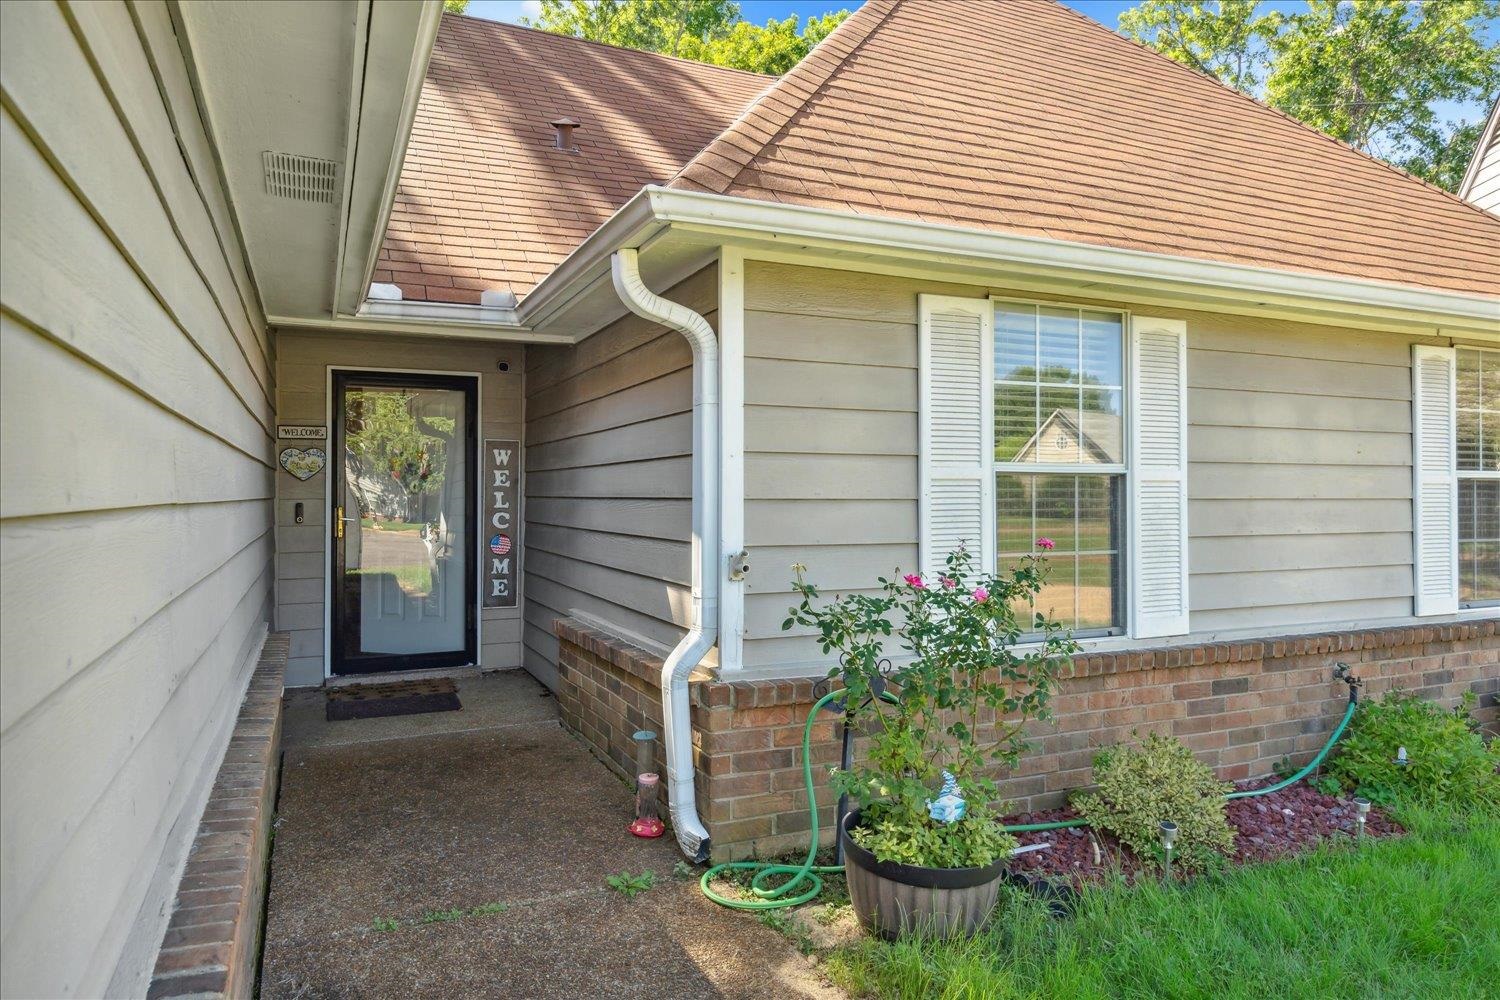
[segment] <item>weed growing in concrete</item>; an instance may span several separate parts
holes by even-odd
[[[646,870],[638,874],[632,874],[627,869],[620,872],[606,877],[606,885],[611,889],[623,895],[628,899],[632,899],[636,896],[651,889],[655,881],[654,871]]]

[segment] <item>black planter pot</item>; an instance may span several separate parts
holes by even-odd
[[[851,838],[848,831],[858,825],[860,814],[857,809],[845,815],[838,831],[844,851],[846,876],[853,910],[865,931],[890,939],[907,935],[947,938],[973,935],[983,926],[994,909],[1009,859],[1007,855],[984,867],[950,869],[921,867],[894,862],[882,862]]]

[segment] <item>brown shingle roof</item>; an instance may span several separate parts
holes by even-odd
[[[440,25],[374,280],[399,285],[406,299],[477,303],[484,289],[509,289],[522,296],[644,185],[665,182],[728,125],[774,78],[470,18],[445,14]],[[566,115],[583,123],[574,134],[575,154],[555,149],[552,121]]]
[[[1500,294],[1500,220],[1116,34],[1051,0],[871,0],[801,63],[768,90],[769,78],[462,17],[443,18],[375,280],[399,284],[406,298],[476,303],[483,288],[507,288],[523,295],[641,187],[652,182],[743,197],[1298,271],[1331,274],[1473,293]],[[565,114],[580,120],[577,155],[553,150],[550,121]]]
[[[1469,205],[1126,39],[1052,0],[872,0],[682,170],[671,186],[738,196],[1305,272],[1320,272],[1458,291],[1500,294],[1500,223]]]

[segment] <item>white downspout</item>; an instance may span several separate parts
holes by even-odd
[[[664,740],[671,817],[681,851],[697,863],[708,859],[711,839],[696,810],[688,677],[717,640],[719,625],[719,469],[719,346],[714,330],[700,314],[680,304],[661,298],[646,287],[640,275],[637,249],[621,249],[612,255],[613,284],[624,304],[635,314],[681,333],[691,344],[693,355],[692,551],[692,596],[690,629],[665,660],[661,675]]]

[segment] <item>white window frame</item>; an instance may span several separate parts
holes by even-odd
[[[1455,390],[1454,395],[1454,426],[1453,430],[1455,491],[1454,497],[1455,541],[1454,545],[1455,577],[1459,579],[1459,593],[1462,594],[1460,551],[1459,537],[1463,530],[1458,523],[1459,494],[1465,480],[1500,480],[1500,469],[1490,470],[1465,470],[1458,467],[1458,453],[1459,422],[1457,418],[1457,399],[1458,355],[1465,352],[1486,353],[1500,362],[1500,349],[1474,346],[1455,346],[1454,363]],[[1478,602],[1464,602],[1460,596],[1458,607],[1460,613],[1492,613],[1500,609],[1500,599]]]
[[[988,474],[992,483],[1002,473],[1045,475],[1050,474],[1090,474],[1118,476],[1121,482],[1120,536],[1117,547],[1116,583],[1121,593],[1115,598],[1123,617],[1116,625],[1106,629],[1086,629],[1073,634],[1080,639],[1107,639],[1131,635],[1135,604],[1130,557],[1134,525],[1131,482],[1133,414],[1132,400],[1131,315],[1130,310],[1068,301],[999,296],[989,296],[992,309],[1006,304],[1076,310],[1080,314],[1090,312],[1118,315],[1120,320],[1120,385],[1104,387],[1106,391],[1119,391],[1121,399],[1121,460],[1116,463],[1089,465],[1078,463],[1030,463],[1000,462],[993,457],[993,447],[988,456]],[[1000,334],[997,321],[992,328],[992,342],[987,374],[992,385],[1003,382],[995,377],[994,369]],[[1040,314],[1038,310],[1034,371],[1040,373]],[[995,516],[993,551],[999,553],[999,512]],[[1082,369],[1082,339],[1080,335],[1079,373]]]

